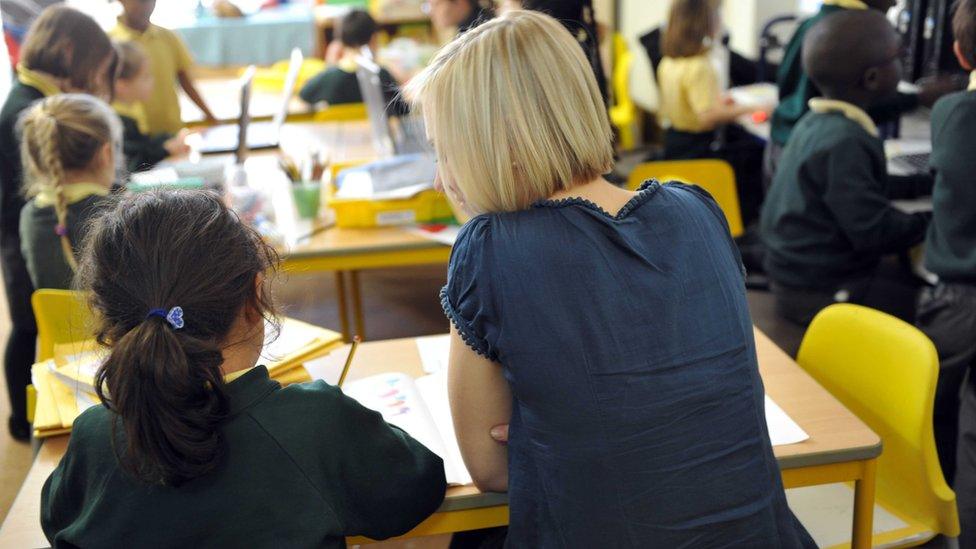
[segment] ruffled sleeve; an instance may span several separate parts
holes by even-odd
[[[441,291],[440,297],[444,311],[467,345],[480,355],[493,361],[498,361],[497,351],[492,344],[497,331],[496,316],[494,312],[491,282],[490,218],[483,216],[471,220],[462,228],[454,245],[449,263],[447,284]]]

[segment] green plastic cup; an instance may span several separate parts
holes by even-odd
[[[317,182],[305,182],[293,184],[292,188],[293,196],[297,212],[300,218],[305,219],[315,219],[318,215],[320,207],[321,193],[321,184]]]

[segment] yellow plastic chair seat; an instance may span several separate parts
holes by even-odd
[[[661,182],[675,181],[697,185],[710,193],[724,213],[733,237],[741,236],[744,230],[734,171],[726,161],[713,159],[651,162],[640,164],[632,171],[628,181],[628,189],[635,190],[644,182],[650,179],[656,179]]]
[[[877,466],[877,501],[882,507],[908,524],[901,541],[907,546],[924,542],[919,535],[958,537],[960,529],[955,494],[946,483],[936,453],[933,428],[933,408],[939,364],[936,349],[930,340],[915,327],[882,312],[852,304],[837,304],[824,309],[814,319],[802,342],[797,360],[814,378],[881,437],[884,449]],[[875,537],[874,544],[899,544],[892,537],[896,532]]]
[[[331,105],[324,109],[313,114],[313,120],[317,122],[338,122],[368,120],[368,112],[365,104],[361,103],[353,103],[349,104]]]

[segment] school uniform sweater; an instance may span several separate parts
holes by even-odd
[[[137,172],[150,169],[169,156],[169,152],[165,149],[164,143],[173,136],[169,134],[150,135],[143,133],[137,120],[120,112],[119,117],[123,127],[123,150],[125,157],[126,167],[129,172]]]
[[[847,9],[869,9],[866,5],[858,0],[829,0],[824,3],[819,12],[801,23],[786,48],[777,76],[777,83],[779,90],[780,102],[774,112],[771,121],[771,141],[780,146],[785,146],[796,125],[809,110],[808,104],[810,99],[822,96],[820,91],[805,72],[802,65],[802,48],[804,40],[809,30],[826,17],[834,13]],[[871,108],[869,112],[875,120],[883,121],[894,119],[902,113],[913,110],[919,106],[917,94],[898,93]]]
[[[934,106],[931,119],[933,148],[930,164],[936,173],[936,181],[933,193],[933,219],[926,238],[925,267],[946,282],[976,283],[976,217],[972,214],[976,206],[976,187],[973,183],[973,176],[976,172],[976,158],[972,153],[972,145],[976,140],[976,72],[969,90],[945,97]]]
[[[55,230],[58,223],[57,216],[51,200],[44,200],[43,196],[29,201],[22,210],[20,221],[21,249],[34,288],[55,289],[72,289],[74,273],[65,257],[61,241]],[[75,184],[68,187],[84,187],[81,192],[69,198],[67,221],[68,236],[76,257],[87,233],[92,219],[108,204],[108,190],[101,186],[90,184]]]
[[[446,494],[443,461],[398,428],[386,424],[378,413],[366,409],[323,381],[284,387],[269,379],[267,369],[259,365],[226,385],[230,414],[221,427],[226,451],[214,472],[178,487],[142,484],[132,479],[119,465],[110,439],[115,415],[102,406],[91,407],[75,421],[67,453],[42,489],[41,524],[53,547],[322,547],[345,548],[344,536],[361,534],[378,540],[405,533],[437,509]]]
[[[810,102],[816,109],[801,120],[783,154],[780,166],[762,209],[761,235],[766,248],[765,269],[774,282],[793,289],[834,290],[843,282],[870,275],[883,255],[904,251],[923,240],[928,218],[923,214],[906,214],[892,207],[889,199],[915,197],[931,193],[931,178],[921,177],[889,178],[883,145],[868,115],[852,105],[820,99]]]
[[[312,105],[322,102],[332,105],[363,103],[363,98],[356,74],[356,69],[354,64],[346,66],[333,66],[327,68],[306,82],[299,93],[300,99]],[[409,107],[401,97],[398,83],[387,70],[380,68],[380,79],[385,101],[387,105],[387,113],[391,116],[401,116],[409,113]]]

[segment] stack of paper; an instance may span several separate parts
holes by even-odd
[[[95,375],[106,355],[104,350],[89,350],[79,354],[65,355],[33,365],[32,379],[37,395],[34,422],[34,436],[40,438],[68,433],[75,418],[88,407],[100,402],[95,395],[94,384]],[[280,333],[267,329],[267,339],[262,355],[262,362],[268,367],[270,377],[285,385],[312,380],[303,366],[304,362],[323,356],[342,345],[341,334],[286,317],[281,323]]]

